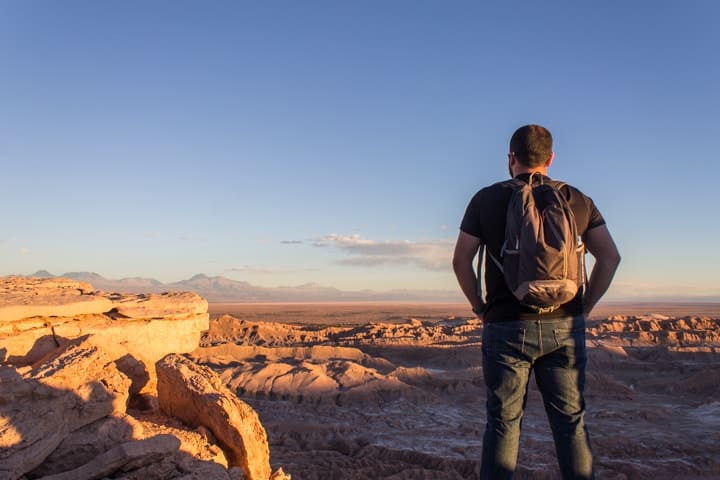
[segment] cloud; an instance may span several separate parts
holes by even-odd
[[[31,253],[31,249],[25,247],[21,247],[23,248],[20,248],[18,253],[21,255],[28,255]]]
[[[281,240],[280,243],[283,244],[289,245],[296,244],[302,244],[305,242],[301,240]]]
[[[346,265],[371,266],[394,265],[414,265],[421,268],[437,271],[444,271],[450,269],[453,245],[453,241],[449,239],[440,239],[420,241],[377,241],[364,238],[356,234],[346,236],[334,234],[330,234],[314,241],[313,245],[317,247],[329,247],[336,248],[349,256],[337,262]]]

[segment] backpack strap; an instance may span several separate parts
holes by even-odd
[[[503,273],[502,263],[500,263],[496,257],[491,253],[489,248],[486,248],[484,244],[480,245],[480,250],[478,250],[478,283],[477,294],[480,299],[484,304],[485,300],[485,294],[482,287],[483,267],[484,263],[483,258],[483,254],[489,257],[493,262],[500,269],[500,273]]]
[[[481,245],[478,252],[478,257],[477,294],[483,303],[485,300],[485,296],[482,287],[482,282],[483,268],[484,264],[483,255],[486,254],[493,262],[497,266],[501,273],[503,272],[503,267],[501,263],[490,251],[483,243]]]
[[[477,281],[477,289],[476,293],[480,300],[484,302],[485,301],[482,287],[483,261],[483,257],[485,250],[485,245],[481,243],[478,253]]]
[[[488,248],[487,253],[492,261],[493,261],[500,271],[501,273],[504,272],[503,267],[500,261],[491,253],[489,249]],[[504,244],[502,248],[501,249],[501,253],[504,248]]]

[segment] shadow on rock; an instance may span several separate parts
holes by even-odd
[[[214,455],[220,462],[188,454],[192,431],[180,426],[173,433],[186,429],[186,434],[169,434],[170,429],[163,426],[146,430],[142,423],[126,412],[132,382],[103,349],[86,341],[78,341],[57,349],[32,367],[16,367],[8,364],[0,365],[0,480],[37,479],[55,480],[117,478],[141,480],[187,478],[237,479],[243,477],[239,469],[227,469],[225,458],[218,448],[205,457]],[[203,448],[212,451],[212,444]]]

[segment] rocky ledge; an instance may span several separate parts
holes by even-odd
[[[192,292],[133,295],[95,291],[90,284],[59,278],[48,279],[8,277],[0,279],[0,480],[33,479],[57,480],[84,479],[182,479],[273,480],[290,479],[280,469],[271,475],[267,436],[256,412],[227,389],[214,372],[191,362],[182,355],[197,348],[202,332],[208,329],[207,301]]]

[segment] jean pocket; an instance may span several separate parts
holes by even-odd
[[[569,353],[576,357],[585,357],[586,353],[586,332],[584,326],[577,326],[579,327],[565,328],[559,328],[553,329],[553,336],[557,349],[566,349]]]
[[[526,336],[527,332],[525,328],[509,325],[503,325],[499,323],[489,323],[484,326],[483,337],[483,346],[488,352],[514,354],[523,354],[525,350]]]

